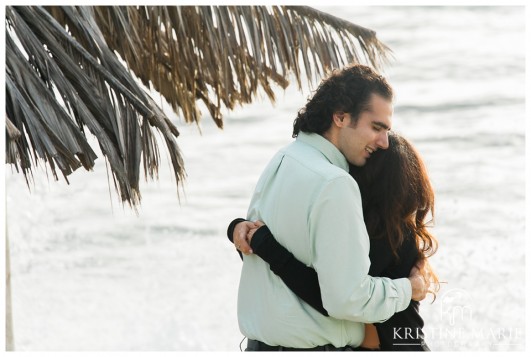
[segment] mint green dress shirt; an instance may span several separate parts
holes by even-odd
[[[268,164],[258,182],[251,200],[247,219],[265,221],[275,238],[299,260],[314,268],[318,275],[323,304],[330,316],[325,317],[296,296],[269,268],[268,264],[255,255],[244,256],[238,295],[238,321],[241,332],[247,337],[276,346],[307,348],[329,344],[339,347],[347,345],[359,346],[364,338],[364,323],[381,322],[407,307],[411,299],[411,284],[407,278],[393,279],[369,276],[369,238],[364,224],[360,192],[357,184],[348,172],[348,164],[345,158],[333,144],[320,135],[301,132],[295,141],[279,151]]]

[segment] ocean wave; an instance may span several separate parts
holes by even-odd
[[[525,106],[525,98],[486,98],[478,100],[472,100],[468,99],[461,101],[449,101],[431,104],[405,105],[397,105],[394,112],[398,115],[405,115],[423,113],[440,113],[464,110],[472,110],[477,111],[481,109],[492,107],[521,106]]]

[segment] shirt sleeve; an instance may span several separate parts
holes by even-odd
[[[227,229],[227,237],[229,240],[229,241],[233,243],[233,233],[236,225],[241,222],[245,221],[245,219],[241,218],[236,218],[230,223]],[[243,260],[243,258],[242,253],[238,250],[236,250],[242,260]]]
[[[369,323],[385,321],[397,312],[406,309],[411,299],[411,284],[407,278],[392,280],[388,278],[372,277],[368,275],[370,265],[369,254],[369,239],[364,222],[359,188],[353,178],[342,176],[328,181],[317,195],[309,213],[308,225],[313,266],[318,276],[323,305],[330,316],[340,319]]]

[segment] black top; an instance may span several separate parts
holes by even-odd
[[[269,264],[271,271],[280,277],[284,282],[296,295],[322,314],[328,316],[327,312],[323,307],[317,273],[314,269],[297,260],[290,252],[276,241],[267,226],[263,226],[256,231],[251,242],[252,251]],[[429,347],[425,344],[422,329],[424,323],[419,313],[419,302],[412,300],[406,309],[393,315],[390,319],[381,323],[374,323],[378,333],[381,350],[394,351],[429,351]],[[397,252],[400,259],[396,261],[388,241],[384,239],[370,239],[370,251],[369,255],[371,262],[369,275],[376,277],[387,277],[393,279],[408,277],[411,269],[417,261],[418,253],[414,238],[409,235]],[[228,228],[227,234],[231,243],[235,225],[245,219],[238,218],[231,222]]]

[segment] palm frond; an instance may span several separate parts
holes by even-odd
[[[185,177],[184,165],[177,142],[179,131],[139,83],[160,93],[176,113],[186,121],[198,123],[201,117],[199,103],[203,102],[218,127],[223,128],[222,110],[253,101],[261,90],[274,102],[274,86],[286,87],[288,74],[293,73],[300,89],[304,72],[310,81],[331,69],[353,62],[366,62],[377,68],[386,61],[387,50],[372,31],[308,7],[277,6],[54,6],[47,7],[6,6],[6,161],[21,169],[28,181],[32,167],[42,160],[49,166],[57,180],[56,168],[66,177],[81,166],[88,170],[93,168],[96,156],[86,139],[85,129],[95,136],[110,167],[119,196],[133,206],[140,202],[139,180],[141,162],[146,178],[157,178],[160,154],[153,130],[161,134],[170,156],[178,187]]]

